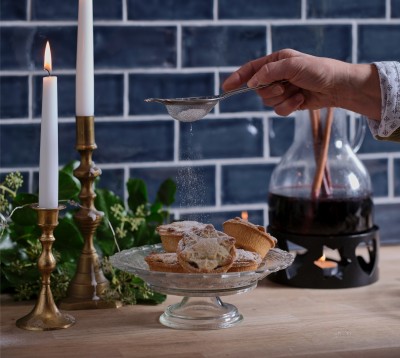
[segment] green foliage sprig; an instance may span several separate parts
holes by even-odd
[[[126,209],[122,199],[107,189],[96,189],[95,208],[104,213],[104,217],[96,233],[95,245],[99,256],[103,257],[103,270],[110,283],[110,287],[104,294],[104,299],[117,299],[127,304],[146,303],[161,303],[166,299],[164,295],[151,291],[139,277],[112,268],[107,258],[119,250],[161,242],[155,229],[158,225],[169,222],[169,208],[175,200],[176,184],[170,179],[165,180],[159,188],[155,200],[150,204],[146,185],[143,180],[130,178],[127,183],[128,205]],[[41,233],[37,225],[37,213],[28,206],[39,201],[37,195],[26,193],[16,193],[22,184],[22,176],[18,173],[10,173],[0,187],[1,210],[4,219],[13,211],[11,220],[1,232],[0,243],[1,293],[10,292],[16,300],[34,299],[40,291],[40,279],[37,267],[37,261],[41,251],[41,245],[38,239]],[[74,274],[83,244],[83,238],[72,217],[77,205],[68,205],[67,210],[60,212],[59,223],[54,232],[56,239],[52,250],[57,262],[57,266],[51,277],[53,297],[57,300],[65,297],[68,285]],[[73,175],[73,162],[62,169],[59,174],[59,200],[71,203],[78,200],[80,184]]]

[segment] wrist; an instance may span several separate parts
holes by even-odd
[[[337,96],[339,107],[341,107],[364,115],[372,119],[381,121],[381,108],[382,104],[381,99],[381,93],[379,77],[376,67],[372,64],[347,64],[346,77],[341,79],[341,82],[338,86]]]

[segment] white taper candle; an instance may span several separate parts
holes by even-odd
[[[49,72],[49,76],[43,78],[42,107],[41,132],[40,143],[40,156],[39,179],[39,208],[53,209],[58,207],[58,106],[57,83],[57,77],[50,75],[51,69],[51,56],[49,42],[46,45],[44,69]]]
[[[93,43],[93,4],[92,0],[79,0],[78,26],[77,47],[76,72],[76,116],[94,116],[94,66]]]

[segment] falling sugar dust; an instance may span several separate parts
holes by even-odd
[[[204,177],[199,167],[190,164],[179,168],[177,179],[177,190],[182,193],[180,208],[191,208],[204,206],[204,199],[206,192],[206,187]],[[189,162],[193,160],[199,159],[199,154],[194,150],[193,139],[194,133],[192,123],[189,126],[189,140],[187,141],[188,147],[186,151],[186,158],[182,159]],[[192,218],[193,220],[202,221],[202,215],[199,214]]]

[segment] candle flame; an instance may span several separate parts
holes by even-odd
[[[246,211],[242,211],[241,216],[242,219],[246,221],[248,220],[248,212]]]
[[[47,41],[45,50],[44,61],[44,70],[46,70],[49,74],[49,76],[52,69],[52,62],[50,46],[48,41]]]
[[[326,261],[326,257],[324,253],[318,260],[318,261],[322,261],[322,262]]]

